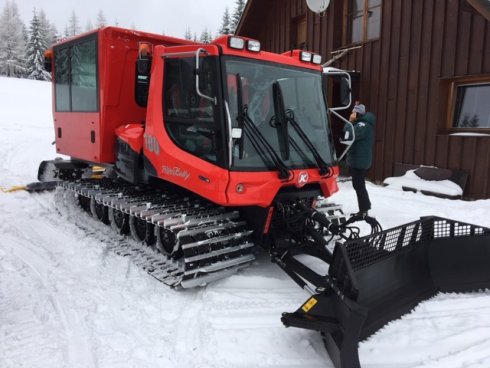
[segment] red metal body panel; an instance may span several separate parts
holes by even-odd
[[[227,205],[226,191],[229,175],[228,171],[201,159],[177,147],[171,139],[165,130],[162,106],[163,77],[164,73],[162,56],[165,52],[166,47],[156,47],[152,68],[152,75],[150,88],[151,92],[148,102],[147,122],[145,128],[145,137],[155,138],[159,145],[159,150],[150,149],[147,144],[151,140],[145,139],[144,153],[156,169],[158,177],[190,190],[216,203]],[[174,47],[171,52],[178,52],[195,51],[196,48],[184,47]],[[217,55],[218,51],[216,46],[202,46],[212,55]]]
[[[118,138],[122,140],[129,145],[131,149],[137,153],[141,153],[143,146],[144,125],[140,124],[128,124],[123,126],[116,128],[115,133]]]
[[[191,41],[112,27],[106,27],[62,42],[65,43],[80,40],[97,32],[98,50],[98,72],[99,112],[93,113],[69,112],[57,112],[55,108],[55,101],[53,97],[53,111],[57,152],[68,155],[72,157],[97,163],[113,163],[115,159],[115,130],[118,126],[134,122],[143,122],[146,118],[146,109],[137,105],[134,98],[135,82],[135,65],[138,55],[138,47],[140,42],[149,42],[155,45],[165,45],[172,46],[186,44],[196,44]],[[95,135],[95,139],[92,143],[92,130]],[[61,127],[61,138],[57,135]],[[53,84],[57,83],[53,77]]]

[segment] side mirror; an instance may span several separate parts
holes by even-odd
[[[137,74],[143,76],[149,76],[150,74],[151,67],[152,61],[151,59],[138,59],[137,62]]]
[[[345,77],[341,77],[340,82],[340,101],[342,105],[343,106],[347,106],[347,107],[351,105],[351,84],[349,79]]]
[[[49,49],[44,52],[44,68],[46,71],[51,73],[52,71],[52,58],[53,54],[52,49]]]
[[[137,104],[142,107],[146,107],[147,105],[149,90],[150,79],[152,60],[151,58],[138,58],[136,62],[136,70],[135,93],[135,99]]]
[[[327,80],[328,89],[331,93],[335,93],[331,100],[337,102],[339,106],[331,106],[328,108],[332,111],[337,111],[344,110],[349,108],[352,102],[351,78],[350,74],[342,70],[336,68],[328,67],[324,69],[324,74]]]

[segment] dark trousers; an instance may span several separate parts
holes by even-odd
[[[366,189],[365,182],[365,178],[367,174],[368,170],[360,169],[350,168],[350,175],[351,173],[353,187],[356,192],[357,196],[359,211],[362,212],[367,211],[371,209],[371,204],[368,193]]]

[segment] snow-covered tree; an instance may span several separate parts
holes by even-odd
[[[0,74],[15,77],[24,77],[26,71],[24,62],[25,50],[25,26],[20,18],[17,5],[14,1],[6,0],[4,7],[0,16]]]
[[[45,32],[44,37],[46,41],[46,45],[49,47],[51,46],[58,41],[59,37],[58,32],[55,25],[48,20],[46,15],[42,8],[39,12],[38,16],[41,26],[41,28],[46,31]]]
[[[192,40],[192,34],[190,29],[189,26],[186,30],[184,37],[187,40]]]
[[[99,28],[106,26],[107,22],[104,14],[102,10],[99,10],[98,15],[97,13],[96,23],[96,27]]]
[[[94,29],[94,27],[91,21],[89,19],[86,24],[85,29],[86,32],[90,31]]]
[[[218,32],[222,35],[227,35],[231,33],[232,31],[231,26],[231,19],[228,7],[225,10],[224,14],[223,14],[221,27]]]
[[[66,30],[66,36],[71,37],[77,35],[81,32],[78,18],[74,10],[72,13],[69,19],[68,24]]]
[[[34,10],[33,18],[30,23],[29,34],[29,38],[26,49],[26,74],[29,79],[44,80],[50,80],[51,78],[50,73],[44,69],[44,52],[48,47],[44,36],[46,32],[42,27],[40,20],[35,9]]]
[[[232,16],[231,23],[232,32],[235,33],[237,27],[244,10],[246,4],[246,0],[236,0],[235,7],[234,11]]]
[[[211,41],[211,35],[210,31],[206,28],[202,31],[199,41],[200,40],[201,43],[210,43]]]

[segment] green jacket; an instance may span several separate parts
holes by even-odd
[[[374,114],[367,112],[366,114],[359,118],[353,123],[354,127],[355,139],[347,154],[347,165],[352,168],[361,169],[369,169],[372,164],[372,156],[376,119]],[[349,132],[348,135],[351,134],[351,126],[347,124],[344,128],[344,132]]]

